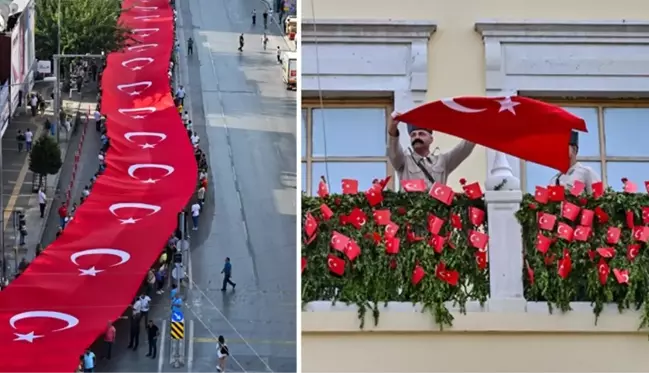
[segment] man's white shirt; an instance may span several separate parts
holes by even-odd
[[[150,304],[151,298],[145,295],[144,298],[140,298],[139,302],[141,303],[141,307],[140,307],[142,312],[148,312],[150,308]]]
[[[39,190],[38,196],[39,204],[45,204],[47,198],[45,193],[41,190]]]
[[[192,205],[191,209],[192,213],[192,216],[199,216],[200,212],[200,205],[197,203],[196,203]]]

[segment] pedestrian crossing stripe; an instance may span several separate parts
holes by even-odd
[[[179,340],[184,339],[184,322],[171,322],[170,334],[171,334],[172,339]]]

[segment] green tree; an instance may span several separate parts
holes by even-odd
[[[36,48],[36,57],[40,60],[50,60],[58,51],[58,44],[59,30],[58,26],[59,2],[61,7],[61,54],[98,54],[103,51],[107,53],[120,49],[130,37],[129,31],[117,23],[121,10],[121,0],[37,0],[36,5],[36,28],[35,32]]]
[[[57,173],[62,166],[61,151],[56,141],[45,133],[38,138],[35,142],[30,153],[29,164],[29,170],[43,177],[48,174],[53,175]]]

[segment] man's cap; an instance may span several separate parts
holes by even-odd
[[[572,131],[571,134],[569,142],[569,145],[575,146],[579,146],[579,133],[575,131]]]
[[[427,132],[432,133],[432,130],[428,129],[426,129],[420,128],[410,124],[409,125],[408,123],[407,128],[409,134],[416,130],[422,130]]]

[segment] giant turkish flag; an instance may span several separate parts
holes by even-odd
[[[520,158],[556,169],[562,172],[567,172],[570,166],[568,148],[571,130],[588,132],[584,120],[556,106],[536,100],[519,96],[512,97],[460,97],[440,100],[425,104],[398,116],[394,119],[422,128],[443,132]]]
[[[197,169],[191,145],[171,97],[168,73],[170,58],[174,45],[173,11],[166,0],[125,0],[120,21],[133,30],[137,42],[131,44],[121,52],[109,54],[102,80],[102,111],[108,118],[106,127],[112,144],[106,158],[107,168],[96,182],[89,197],[78,209],[62,235],[36,258],[24,273],[0,294],[0,372],[74,372],[83,351],[105,332],[107,322],[117,319],[131,302],[149,268],[156,260],[177,223],[177,215],[186,205],[195,188]]]

